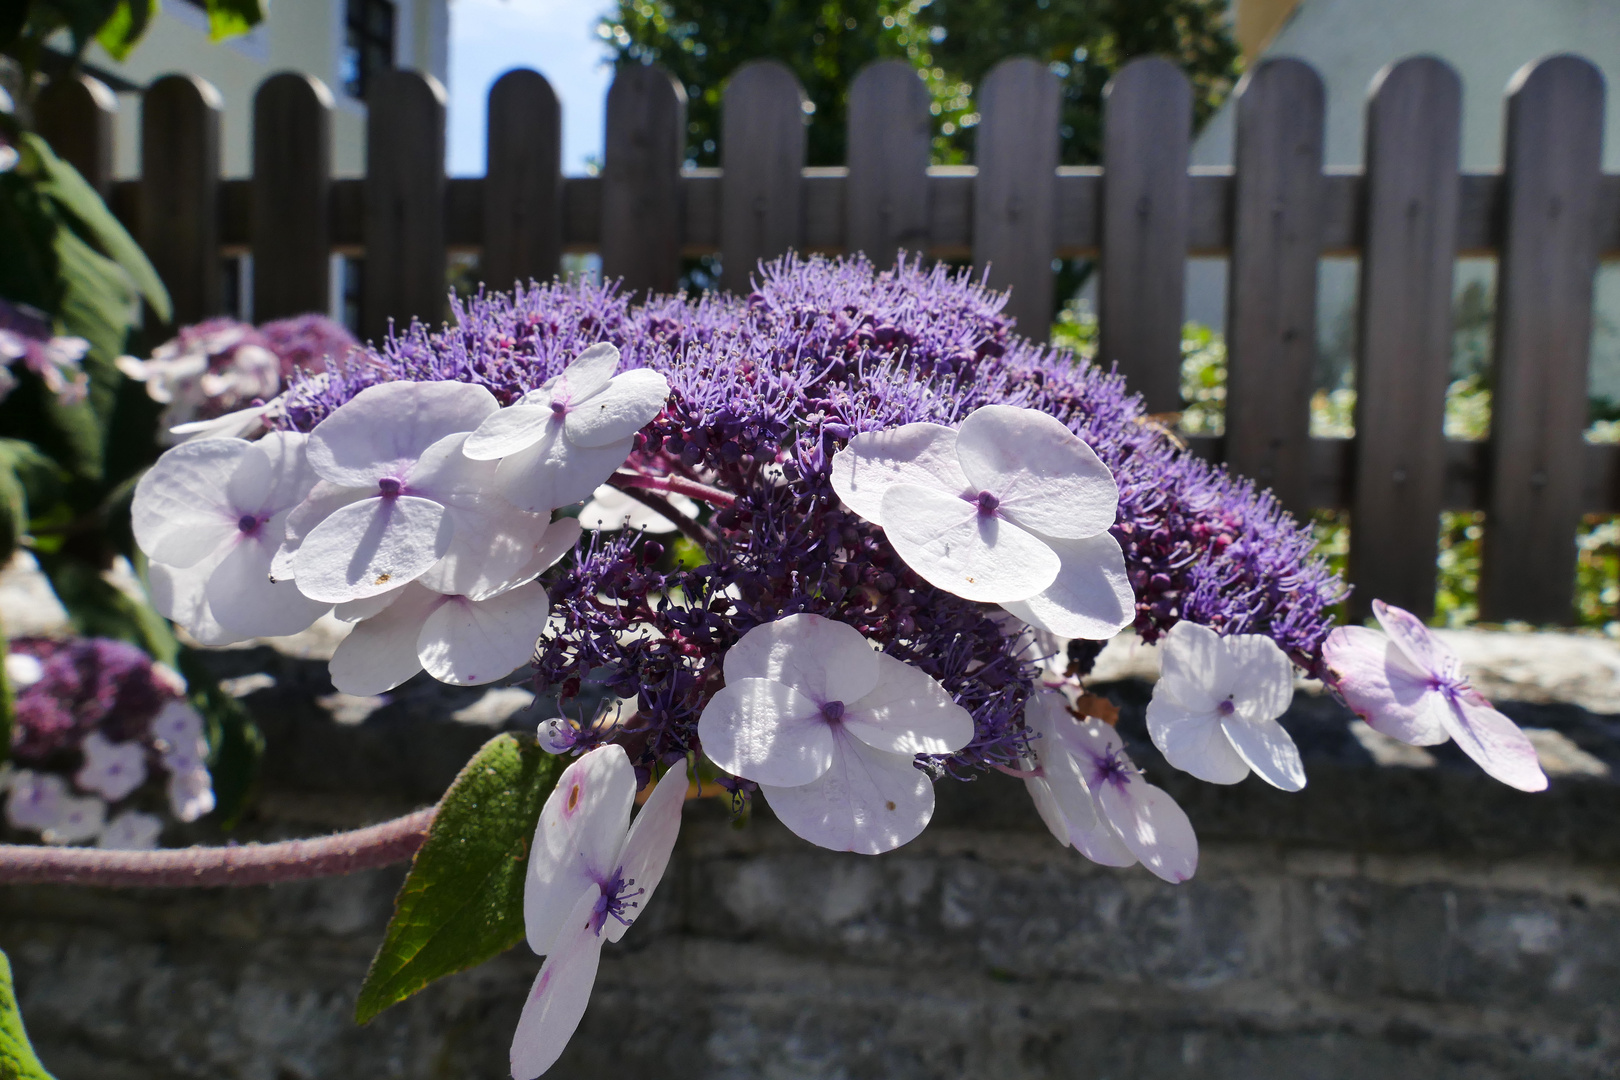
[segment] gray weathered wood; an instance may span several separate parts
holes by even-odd
[[[1433,612],[1435,597],[1435,551],[1445,474],[1443,430],[1446,392],[1450,372],[1452,287],[1458,214],[1462,82],[1441,59],[1419,56],[1384,69],[1375,80],[1367,111],[1365,207],[1366,235],[1362,260],[1358,333],[1355,478],[1349,570],[1354,589],[1351,611],[1359,619],[1371,613],[1372,599],[1381,599],[1426,618]]]
[[[1110,82],[1105,93],[1098,359],[1104,364],[1118,363],[1130,389],[1143,394],[1151,413],[1175,412],[1181,408],[1180,373],[1190,195],[1188,164],[1192,118],[1191,84],[1177,66],[1162,57],[1144,57],[1127,64]]]
[[[1019,334],[1045,342],[1052,322],[1054,277],[1051,265],[1055,253],[1056,175],[1060,149],[1061,84],[1044,63],[1025,56],[1002,60],[982,79],[976,106],[981,118],[975,134],[975,157],[978,167],[974,185],[973,220],[973,254],[976,273],[986,274],[991,288],[1011,291],[1005,311],[1015,319]]]
[[[446,300],[445,177],[444,165],[446,108],[444,87],[430,75],[404,70],[389,70],[376,75],[368,88],[367,171],[364,188],[364,263],[360,325],[361,338],[381,343],[393,323],[402,332],[414,318],[435,326],[444,317]]]
[[[106,199],[111,192],[114,154],[114,121],[117,108],[116,95],[103,83],[91,76],[79,72],[76,76],[55,78],[41,93],[35,105],[35,117],[38,130],[58,156],[70,164]]]
[[[533,70],[519,69],[504,73],[491,88],[488,101],[487,174],[484,183],[481,276],[492,288],[508,289],[517,281],[550,279],[559,272],[562,247],[561,111],[558,100],[547,79]]]
[[[686,94],[676,79],[660,66],[629,63],[618,68],[607,98],[605,158],[603,172],[601,251],[605,279],[621,279],[627,292],[672,292],[678,283],[683,228],[681,174],[685,142]]]
[[[310,312],[327,312],[330,302],[331,235],[330,222],[332,94],[318,78],[300,73],[284,72],[272,76],[259,87],[254,99],[252,204],[253,316],[258,322]]]
[[[192,323],[222,311],[223,283],[217,209],[219,204],[221,96],[211,84],[197,76],[167,75],[153,82],[144,93],[141,118],[140,241],[171,296],[175,325]]]
[[[876,60],[862,69],[851,84],[848,97],[846,213],[846,250],[864,252],[877,268],[892,266],[899,251],[922,253],[928,249],[928,167],[931,133],[928,90],[913,67],[902,59]]]
[[[1505,196],[1502,253],[1498,275],[1491,439],[1492,476],[1479,594],[1482,619],[1565,623],[1572,617],[1576,558],[1575,533],[1580,521],[1582,432],[1587,422],[1588,367],[1597,248],[1604,86],[1600,73],[1585,60],[1568,55],[1549,58],[1521,69],[1510,83],[1504,160]]]
[[[777,60],[760,60],[745,64],[731,76],[724,90],[721,150],[720,236],[722,287],[738,294],[746,293],[757,264],[801,246],[802,206],[802,172],[806,156],[805,94],[795,75]]]
[[[1307,439],[1316,347],[1316,302],[1323,145],[1324,92],[1321,80],[1309,66],[1292,58],[1265,60],[1246,75],[1238,87],[1233,224],[1227,328],[1229,365],[1226,410],[1226,452],[1229,465],[1273,491],[1287,509],[1300,514],[1308,507]]]

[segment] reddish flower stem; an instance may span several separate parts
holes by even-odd
[[[1007,775],[1021,779],[1040,778],[1046,775],[1043,768],[1039,767],[1029,770],[1022,770],[1000,763],[992,763],[993,768]]]
[[[622,490],[637,488],[680,494],[723,508],[731,506],[735,503],[735,496],[719,489],[678,476],[652,476],[633,473],[617,472],[609,479],[612,484]]]
[[[0,884],[69,884],[111,887],[200,887],[243,886],[337,876],[408,861],[422,844],[437,810],[429,808],[381,824],[324,837],[270,843],[146,851],[122,851],[91,848],[0,845]]]

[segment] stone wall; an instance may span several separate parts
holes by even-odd
[[[605,956],[593,1004],[556,1077],[883,1078],[1394,1078],[1620,1077],[1620,719],[1607,689],[1547,680],[1620,678],[1598,655],[1570,666],[1587,639],[1549,646],[1546,662],[1526,664],[1526,647],[1480,638],[1505,659],[1480,678],[1535,735],[1555,782],[1544,796],[1521,795],[1494,784],[1445,746],[1415,753],[1347,727],[1331,700],[1303,693],[1285,721],[1305,751],[1310,787],[1290,797],[1251,780],[1221,789],[1170,774],[1145,742],[1141,713],[1149,689],[1128,662],[1107,672],[1137,759],[1185,804],[1203,842],[1195,880],[1169,887],[1143,871],[1097,868],[1050,841],[1016,780],[941,785],[937,821],[917,842],[879,859],[837,855],[804,845],[761,813],[740,830],[712,803],[691,806],[674,864],[643,920]],[[361,1029],[351,1023],[352,1004],[403,873],[392,869],[327,881],[230,891],[122,892],[40,887],[0,889],[0,944],[12,957],[31,1034],[60,1080],[502,1077],[516,1013],[539,962],[523,948],[433,987]],[[353,826],[429,802],[493,729],[534,724],[524,697],[413,684],[386,701],[332,696],[318,660],[258,649],[219,653],[218,662],[266,727],[271,751],[258,810],[242,835],[267,838]]]

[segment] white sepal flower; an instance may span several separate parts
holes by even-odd
[[[182,822],[193,822],[212,811],[217,805],[209,771],[202,762],[181,758],[165,758],[165,765],[171,771],[166,788],[172,814]]]
[[[554,1064],[579,1024],[588,1003],[604,939],[617,942],[643,910],[664,874],[677,837],[689,780],[686,761],[673,766],[658,783],[632,825],[630,815],[637,788],[634,769],[622,747],[612,743],[589,752],[565,769],[543,808],[530,851],[524,898],[525,933],[532,949],[547,957],[526,1001],[512,1043],[510,1061],[513,1080],[533,1080]]]
[[[1098,719],[1078,720],[1069,713],[1062,693],[1037,692],[1026,707],[1025,722],[1036,736],[1030,743],[1039,774],[1025,781],[1038,811],[1056,838],[1098,864],[1123,867],[1139,862],[1151,872],[1172,884],[1190,879],[1197,867],[1197,840],[1185,813],[1167,792],[1146,782],[1125,753],[1118,732]]]
[[[44,664],[37,658],[27,653],[6,653],[5,660],[6,677],[13,691],[16,692],[34,684],[44,677]]]
[[[205,761],[208,753],[204,720],[194,707],[183,701],[171,701],[161,709],[151,726],[153,736],[159,740],[166,767],[175,768],[170,762],[200,763]]]
[[[796,614],[752,629],[727,652],[723,662],[726,684],[705,707],[697,727],[706,755],[723,770],[756,782],[776,815],[792,832],[822,847],[873,854],[891,850],[918,836],[933,814],[934,794],[931,779],[914,765],[917,754],[949,754],[973,739],[973,719],[936,680],[900,660],[878,653],[855,628],[814,614]]]
[[[580,512],[579,521],[584,528],[605,531],[624,529],[638,530],[651,534],[666,534],[677,530],[678,525],[617,488],[605,485],[598,487]],[[693,500],[677,493],[670,493],[664,496],[671,506],[687,518],[696,518],[699,507]]]
[[[42,831],[53,827],[61,818],[69,795],[66,783],[56,775],[21,769],[10,774],[7,781],[6,819],[13,828]]]
[[[224,438],[185,443],[168,450],[138,483],[131,510],[135,538],[152,562],[150,575],[154,605],[206,644],[222,644],[251,637],[285,635],[307,629],[329,605],[310,599],[290,584],[271,582],[271,563],[282,541],[287,518],[309,493],[317,480],[307,458],[307,435],[277,431],[256,442]]]
[[[600,343],[585,350],[557,376],[485,420],[466,442],[465,453],[472,459],[500,462],[496,481],[500,492],[516,506],[541,514],[585,499],[619,467],[632,451],[635,433],[659,414],[670,392],[665,376],[649,369],[635,369],[615,375],[621,356],[612,344]]]
[[[70,797],[62,798],[58,813],[54,821],[42,831],[42,838],[46,844],[55,845],[77,844],[96,838],[103,830],[106,820],[107,804],[96,796]]]
[[[833,457],[832,485],[848,509],[883,527],[893,548],[909,566],[932,585],[970,600],[1002,604],[1026,622],[1064,638],[1106,639],[1134,619],[1134,600],[1119,545],[1108,532],[1116,516],[1118,492],[1113,476],[1088,445],[1053,417],[1035,410],[993,404],[976,410],[956,429],[921,423],[857,435]]]
[[[549,598],[544,587],[534,579],[568,552],[580,533],[577,521],[565,518],[551,524],[528,555],[529,560],[519,577],[470,594],[442,594],[417,581],[385,594],[339,606],[338,617],[359,620],[353,631],[339,645],[329,664],[334,686],[343,692],[367,697],[394,688],[425,668],[437,680],[456,685],[479,685],[500,679],[528,662],[549,618]]]
[[[98,732],[91,732],[82,742],[84,762],[74,780],[81,789],[93,792],[112,802],[118,802],[143,784],[147,776],[145,746],[139,741],[113,743]]]
[[[1147,727],[1154,743],[1171,765],[1210,783],[1233,784],[1245,778],[1251,769],[1268,783],[1285,791],[1298,791],[1307,784],[1298,748],[1277,720],[1288,708],[1293,696],[1292,664],[1271,638],[1260,635],[1220,636],[1210,628],[1184,620],[1176,624],[1163,639],[1161,674],[1147,710]]]
[[[163,828],[163,821],[157,816],[133,810],[128,810],[116,816],[108,823],[97,840],[97,846],[105,849],[126,850],[152,850],[158,846],[158,840]]]

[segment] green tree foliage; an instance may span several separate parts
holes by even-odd
[[[599,28],[620,62],[660,62],[684,83],[689,97],[688,155],[699,164],[718,164],[721,92],[727,75],[749,59],[774,58],[786,64],[796,73],[814,108],[809,117],[809,164],[843,164],[847,89],[859,67],[875,59],[901,56],[917,67],[930,88],[936,120],[935,157],[940,162],[966,161],[971,150],[974,83],[999,60],[1019,54],[1045,59],[1064,82],[1063,161],[1093,164],[1099,155],[1102,89],[1116,70],[1135,56],[1157,53],[1176,59],[1194,82],[1196,118],[1202,123],[1230,91],[1238,72],[1238,51],[1228,31],[1225,0],[761,0],[621,0]]]

